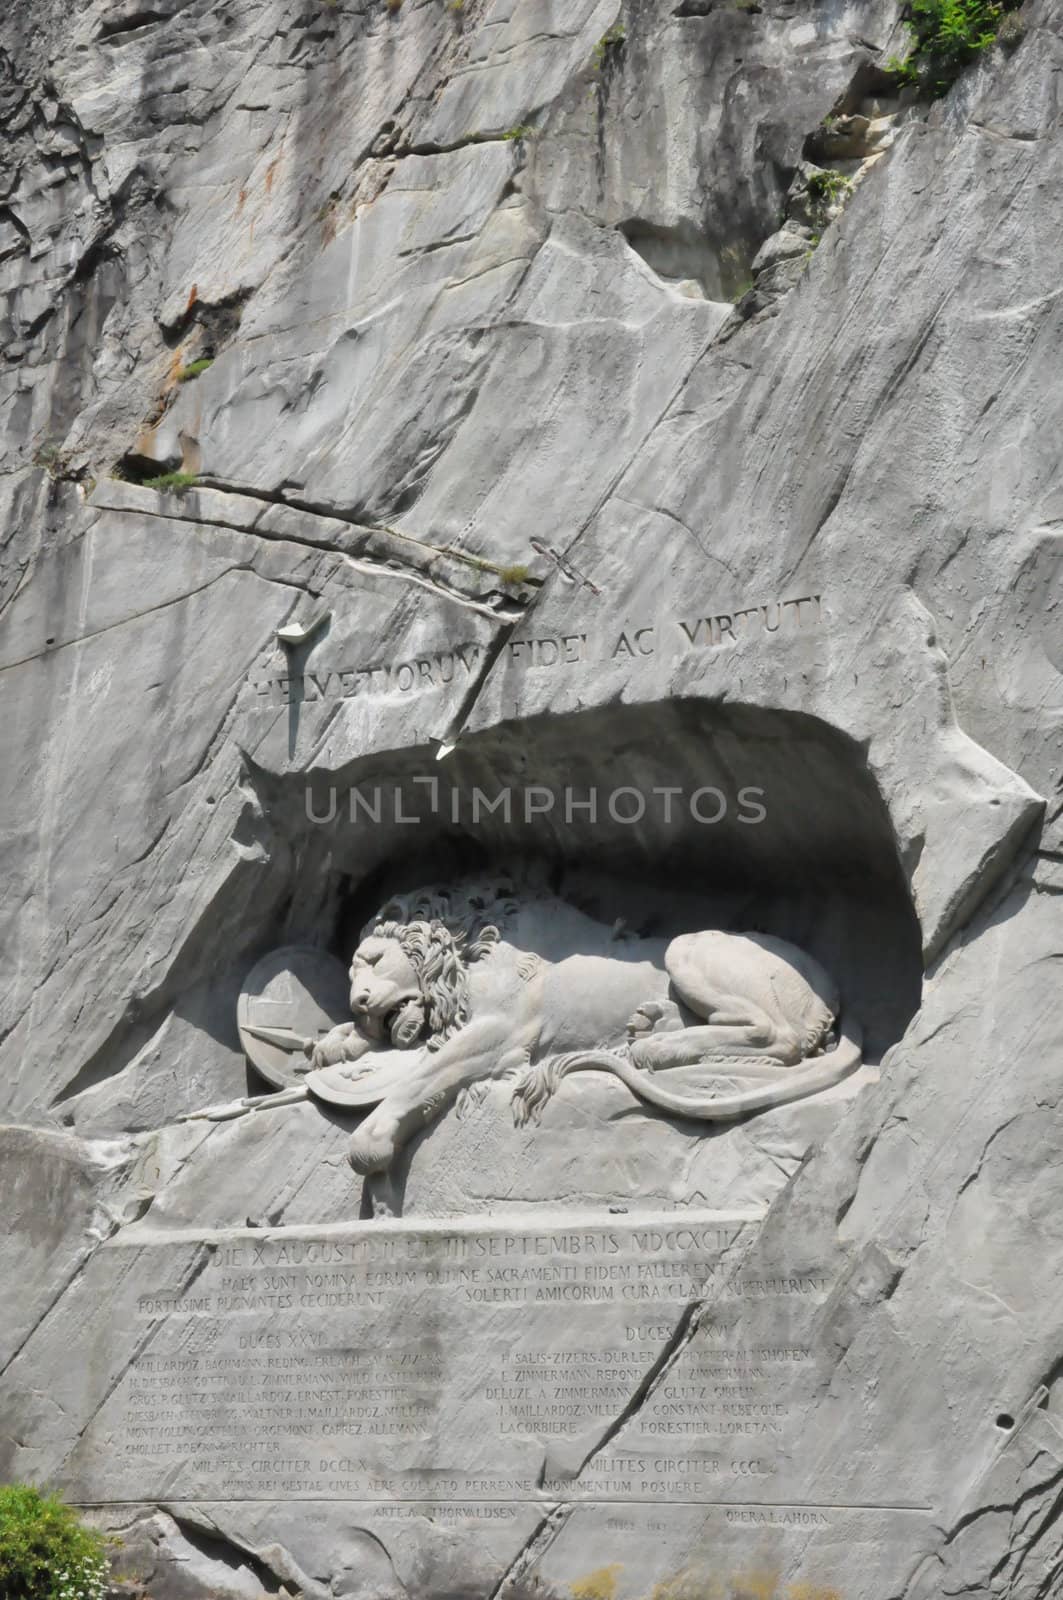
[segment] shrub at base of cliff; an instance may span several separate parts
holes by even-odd
[[[103,1538],[80,1523],[75,1513],[55,1496],[45,1496],[25,1485],[0,1486],[0,1594],[7,1600],[103,1600],[108,1584],[108,1561]]]
[[[899,84],[916,86],[934,96],[944,94],[964,69],[997,40],[1007,13],[1015,11],[1023,0],[911,0],[905,23],[912,36],[912,50],[905,60],[895,58],[888,64]]]

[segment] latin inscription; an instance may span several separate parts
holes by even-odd
[[[522,670],[570,669],[589,662],[635,662],[663,654],[671,658],[696,652],[725,650],[748,642],[765,642],[773,637],[807,633],[823,626],[822,595],[813,594],[701,615],[676,616],[663,622],[648,622],[598,636],[585,632],[512,638],[502,647],[503,664]],[[485,647],[478,642],[468,642],[403,661],[376,661],[297,674],[270,676],[253,680],[253,688],[263,704],[278,705],[396,694],[407,695],[469,683],[485,665]]]
[[[358,1227],[316,1233],[222,1234],[206,1242],[210,1259],[194,1274],[172,1244],[144,1246],[134,1279],[144,1287],[129,1308],[144,1334],[139,1354],[93,1424],[110,1443],[96,1458],[102,1497],[345,1498],[389,1505],[389,1516],[415,1515],[418,1504],[446,1502],[469,1516],[535,1496],[636,1501],[705,1497],[728,1504],[761,1497],[794,1420],[793,1395],[810,1354],[799,1342],[751,1343],[734,1333],[734,1307],[785,1298],[821,1300],[827,1281],[814,1275],[724,1281],[720,1261],[743,1227],[741,1219],[668,1217],[581,1228],[439,1229]],[[724,1309],[674,1360],[673,1346],[685,1308],[704,1297]],[[591,1448],[644,1386],[647,1392],[618,1456],[597,1455]],[[549,1452],[575,1441],[592,1455],[578,1485],[549,1466]],[[468,1471],[460,1448],[470,1429],[482,1443],[476,1472]]]

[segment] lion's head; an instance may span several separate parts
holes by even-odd
[[[350,967],[350,1005],[363,1030],[399,1049],[424,1043],[435,1050],[469,1019],[468,965],[488,954],[501,935],[498,926],[485,920],[487,911],[504,915],[516,909],[511,897],[499,887],[493,891],[471,890],[462,896],[433,889],[393,898],[365,928]]]

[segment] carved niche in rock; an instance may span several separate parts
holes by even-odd
[[[395,896],[366,926],[349,968],[351,1018],[318,1038],[286,1022],[285,1042],[306,1085],[195,1114],[216,1119],[310,1095],[337,1108],[368,1112],[351,1138],[349,1158],[358,1173],[382,1172],[414,1133],[466,1096],[478,1097],[490,1080],[510,1079],[515,1122],[534,1121],[568,1074],[586,1069],[612,1073],[648,1106],[686,1118],[723,1122],[831,1088],[862,1065],[861,1029],[849,1018],[841,1019],[838,988],[816,959],[779,937],[701,929],[672,939],[625,938],[558,898],[499,882],[478,881]]]

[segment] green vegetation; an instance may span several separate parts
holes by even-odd
[[[807,183],[808,194],[814,202],[830,205],[846,197],[853,187],[852,179],[839,172],[829,169],[812,172]]]
[[[853,179],[833,169],[820,169],[810,173],[806,180],[807,204],[805,211],[806,220],[813,229],[809,249],[805,255],[806,264],[820,243],[823,232],[833,219],[835,207],[841,208],[853,189]]]
[[[211,366],[214,358],[210,357],[204,357],[196,360],[179,370],[176,377],[179,382],[187,382],[197,377]]]
[[[143,480],[143,486],[160,491],[171,491],[180,492],[194,486],[197,481],[197,475],[192,473],[177,471],[173,471],[156,477]]]
[[[898,87],[915,86],[934,97],[944,94],[967,66],[996,41],[1008,13],[1016,10],[1022,0],[912,0],[904,23],[912,37],[912,46],[907,58],[892,57],[887,65]],[[1012,25],[1007,31],[1014,34]]]
[[[50,441],[41,445],[34,453],[33,464],[47,472],[54,481],[70,474],[71,465],[70,457],[55,443]]]
[[[914,57],[906,59],[896,56],[891,56],[886,63],[886,69],[892,77],[895,85],[898,89],[911,86],[918,86],[920,82],[920,74],[915,62]]]
[[[515,585],[533,581],[531,569],[525,565],[501,565],[485,558],[450,546],[446,546],[441,548],[441,553],[460,561],[478,571],[495,575],[504,583]],[[397,530],[384,527],[384,531],[397,533]]]
[[[107,1587],[108,1562],[105,1542],[101,1536],[81,1524],[74,1512],[54,1496],[46,1496],[25,1485],[0,1485],[0,1592],[6,1600],[103,1600]]]
[[[528,124],[523,124],[512,127],[501,134],[502,141],[519,142],[534,137],[536,132],[535,126]]]
[[[596,71],[601,69],[610,55],[618,54],[626,39],[626,29],[622,23],[618,22],[613,24],[599,40],[593,52],[593,64]]]

